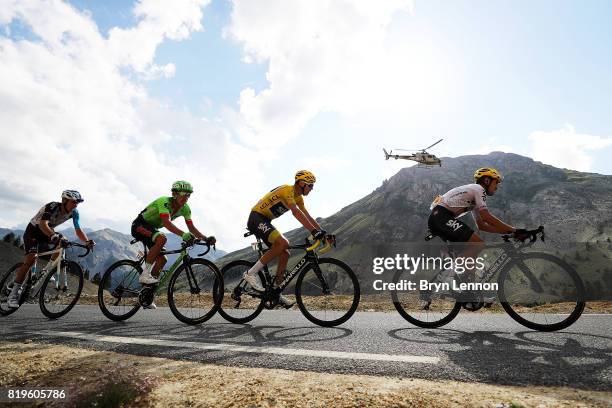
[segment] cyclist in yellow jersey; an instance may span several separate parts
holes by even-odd
[[[265,291],[258,276],[259,271],[274,258],[279,257],[275,285],[282,283],[289,255],[289,241],[272,225],[271,220],[279,217],[290,210],[295,218],[306,228],[310,231],[315,239],[323,239],[326,233],[305,208],[303,196],[307,196],[312,190],[316,181],[314,174],[307,170],[300,170],[295,175],[295,181],[293,185],[285,185],[275,188],[264,196],[252,209],[246,226],[254,235],[262,240],[270,249],[258,260],[256,264],[245,273],[244,278],[254,290]],[[280,304],[287,308],[293,305],[289,300],[281,295],[279,300]]]

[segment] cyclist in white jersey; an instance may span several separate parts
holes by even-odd
[[[493,196],[502,180],[501,174],[495,168],[479,168],[474,175],[475,183],[461,186],[451,189],[443,195],[435,198],[430,207],[431,211],[428,221],[428,226],[431,233],[447,241],[456,242],[469,242],[465,249],[461,251],[460,257],[475,258],[485,246],[483,239],[466,224],[459,219],[470,211],[479,229],[479,230],[492,233],[505,234],[513,233],[518,236],[526,230],[516,228],[503,222],[489,212],[486,202],[487,196]]]

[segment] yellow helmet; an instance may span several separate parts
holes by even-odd
[[[492,168],[479,168],[474,174],[474,178],[477,183],[481,177],[488,176],[492,178],[492,179],[496,179],[498,182],[502,182],[502,180],[503,180],[501,175],[496,169]]]
[[[316,178],[313,173],[307,170],[300,170],[296,172],[295,177],[295,181],[302,180],[309,184],[312,184],[316,182]]]

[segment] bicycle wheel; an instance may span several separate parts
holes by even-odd
[[[583,282],[573,268],[568,264],[555,256],[543,253],[529,253],[521,255],[520,259],[514,260],[500,273],[498,294],[501,305],[514,320],[528,328],[540,331],[554,331],[567,328],[579,318],[585,307],[584,296],[585,292]]]
[[[8,299],[12,289],[12,285],[17,271],[24,263],[18,263],[13,266],[4,274],[0,283],[0,315],[5,316],[9,315],[15,312],[17,309],[12,308],[8,307]],[[30,293],[22,293],[20,300],[20,304],[22,304]]]
[[[403,291],[397,290],[391,290],[391,296],[393,305],[401,316],[410,323],[423,328],[433,328],[440,327],[449,323],[456,317],[461,308],[461,303],[457,301],[452,295],[447,293],[421,289]],[[405,280],[401,278],[407,273],[399,270],[393,275],[393,283],[397,285]],[[424,280],[430,281],[436,278],[434,276],[428,279],[420,274],[415,275],[413,273],[408,280],[417,283],[417,288],[419,281],[415,280],[415,276],[419,276]]]
[[[200,324],[210,319],[218,310],[221,302],[223,291],[223,282],[221,273],[213,262],[200,258],[189,259],[188,265],[182,264],[173,274],[168,285],[168,303],[172,312],[178,320],[188,324]]]
[[[354,313],[358,306],[360,298],[360,287],[356,276],[349,266],[339,260],[331,258],[320,258],[317,264],[312,264],[298,276],[295,291],[297,303],[302,313],[309,321],[324,327],[332,327],[346,322]]]
[[[59,272],[52,272],[47,275],[40,289],[39,300],[40,309],[45,316],[51,319],[56,319],[65,315],[73,308],[78,301],[83,287],[83,271],[80,265],[73,261],[62,260],[60,264],[60,268]]]
[[[260,314],[264,307],[263,297],[257,294],[251,290],[249,285],[242,279],[243,274],[253,266],[253,263],[245,260],[236,260],[224,266],[221,270],[225,286],[225,292],[220,306],[219,313],[224,319],[232,323],[242,324],[251,321]],[[260,279],[265,282],[263,273],[259,272]]]
[[[131,260],[121,260],[110,266],[105,272],[99,284],[98,291],[98,303],[101,310],[106,317],[114,321],[120,321],[128,319],[140,309],[139,296],[141,285],[138,280],[142,269],[139,263]]]

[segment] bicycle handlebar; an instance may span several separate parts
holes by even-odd
[[[311,243],[309,238],[305,238],[305,244],[301,245],[290,246],[290,248],[295,249],[302,249],[308,252],[314,251],[323,244],[323,239],[319,239]],[[329,251],[334,247],[336,247],[335,235],[331,234],[327,234],[324,239],[326,243],[326,245],[318,251],[323,254]]]
[[[516,242],[526,243],[525,242],[528,238],[530,243],[535,243],[539,235],[541,242],[545,240],[544,226],[539,226],[537,229],[529,230],[517,236],[516,233],[510,234],[502,235],[502,239],[506,242],[509,242],[511,238]]]
[[[202,253],[197,255],[199,257],[204,256],[208,253],[209,253],[211,249],[211,245],[208,242],[204,241],[199,241],[199,240],[194,243],[195,245],[199,245],[206,246],[206,250]],[[216,245],[212,245],[212,247],[216,252]]]
[[[85,257],[90,254],[93,248],[91,248],[86,245],[75,242],[73,242],[67,241],[66,243],[61,245],[65,248],[72,247],[78,247],[86,249],[86,252],[81,255],[76,255],[80,258],[81,258]]]

